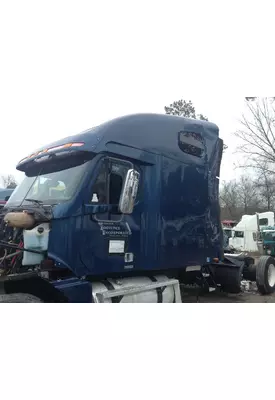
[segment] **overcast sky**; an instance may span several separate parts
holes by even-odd
[[[267,62],[269,44],[267,40],[261,43],[261,50],[265,55],[264,72],[259,83],[255,83],[263,63],[254,50],[259,40],[259,33],[250,32],[248,41],[246,35],[245,6],[238,5],[238,13],[233,2],[227,10],[226,2],[194,1],[188,5],[183,2],[139,1],[50,1],[25,1],[1,1],[0,19],[1,54],[0,59],[0,130],[1,134],[0,153],[0,174],[14,173],[20,179],[15,169],[16,163],[35,149],[54,140],[76,133],[119,115],[141,112],[164,112],[164,106],[180,98],[193,100],[197,110],[219,125],[221,136],[229,147],[224,158],[221,179],[231,179],[237,173],[230,168],[235,160],[234,151],[236,143],[232,133],[237,127],[237,119],[241,115],[244,95],[268,95],[266,88],[272,91],[272,87],[267,86],[266,79],[273,70],[273,65]],[[261,21],[258,10],[249,2],[249,25],[256,21],[259,29]],[[274,24],[267,21],[273,14],[265,13],[264,27],[261,32]]]

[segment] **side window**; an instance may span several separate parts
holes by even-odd
[[[96,181],[92,191],[92,203],[97,204],[118,205],[122,191],[123,186],[128,170],[132,168],[131,163],[121,160],[110,159],[106,159],[103,164]]]
[[[178,143],[179,147],[183,152],[193,156],[201,158],[204,156],[205,152],[205,148],[203,138],[201,134],[199,133],[189,132],[185,131],[181,131],[178,135]]]
[[[235,231],[235,237],[238,238],[244,238],[244,232],[242,231]]]
[[[97,204],[109,204],[108,191],[108,162],[106,161],[105,160],[100,170],[92,191],[92,195],[91,202]]]
[[[124,182],[128,171],[131,167],[131,164],[126,162],[125,164],[123,161],[111,161],[110,167],[109,182],[109,204],[113,205],[117,205],[119,202],[123,187]]]
[[[259,220],[259,224],[260,226],[264,226],[268,225],[268,219],[267,218],[263,218]]]

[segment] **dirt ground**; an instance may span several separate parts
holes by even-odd
[[[183,303],[192,303],[196,302],[203,303],[275,303],[275,293],[271,295],[267,295],[263,296],[257,290],[256,283],[245,283],[244,281],[243,290],[240,294],[228,294],[217,291],[198,297],[196,292],[192,293],[183,291],[182,295],[182,299]],[[258,254],[248,254],[255,259],[255,263],[257,263],[259,258]]]
[[[275,293],[271,295],[267,295],[263,296],[258,293],[256,285],[252,284],[252,288],[248,291],[244,291],[238,294],[231,294],[221,293],[217,291],[201,296],[197,298],[196,294],[184,293],[182,298],[183,303],[192,303],[196,302],[201,303],[275,303]]]

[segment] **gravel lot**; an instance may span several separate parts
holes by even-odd
[[[244,291],[236,295],[237,294],[228,294],[217,291],[201,296],[197,297],[196,293],[192,294],[188,293],[183,293],[183,303],[191,303],[195,302],[204,303],[275,303],[275,293],[271,295],[266,295],[264,296],[258,293],[256,283],[252,282],[249,286],[250,286],[248,290],[244,287]],[[255,258],[255,263],[258,263],[259,256],[254,254],[249,254]]]
[[[195,294],[191,294],[187,293],[183,295],[183,303],[192,303],[196,302],[203,303],[275,303],[275,294],[270,295],[266,296],[261,295],[258,293],[256,285],[253,284],[252,288],[248,291],[245,291],[241,293],[236,295],[232,294],[221,293],[217,291],[206,295],[197,297]]]

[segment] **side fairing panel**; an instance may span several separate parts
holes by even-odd
[[[213,151],[209,159],[209,172],[208,187],[209,209],[207,213],[206,225],[207,229],[207,235],[210,245],[214,252],[216,257],[223,259],[223,231],[220,216],[219,191],[219,182],[220,170],[223,148],[223,144],[222,140],[217,140]]]
[[[222,146],[221,140],[216,140],[209,157],[204,167],[199,167],[195,165],[182,163],[163,157],[162,166],[162,192],[160,210],[161,234],[160,257],[161,268],[178,268],[190,265],[202,264],[206,262],[207,258],[219,257],[221,254],[222,231],[220,223],[220,213],[218,192],[219,184],[218,180],[220,165]]]
[[[207,249],[208,241],[205,230],[206,226],[206,217],[208,209],[207,204],[207,176],[204,169],[180,163],[177,163],[173,160],[163,158],[163,174],[161,204],[160,208],[161,230],[161,239],[160,252],[161,268],[177,268],[189,265],[200,264],[204,263],[209,249]]]

